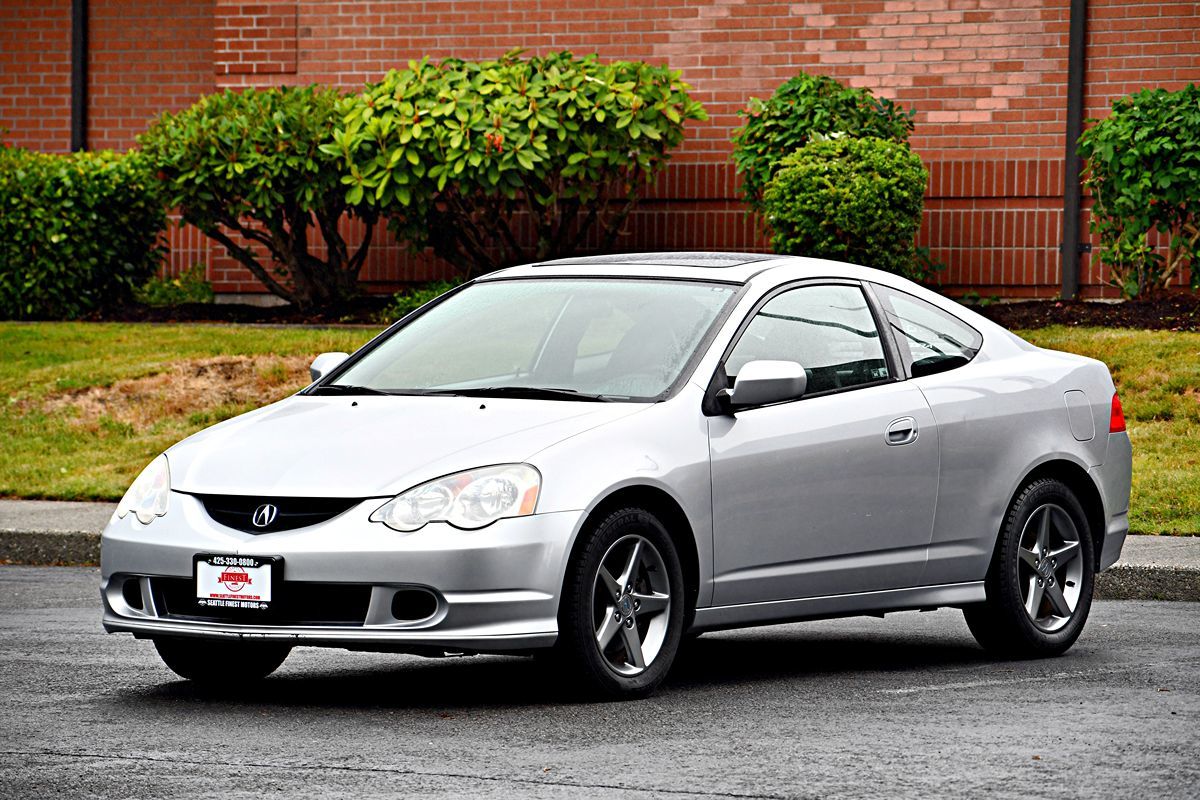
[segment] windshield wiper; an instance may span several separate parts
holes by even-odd
[[[499,386],[495,387],[476,387],[456,388],[446,391],[455,395],[484,397],[488,396],[536,399],[564,400],[587,402],[611,402],[611,399],[600,395],[581,393],[576,390],[563,388],[552,388],[521,386]]]
[[[325,384],[309,390],[306,394],[315,395],[387,395],[391,393],[384,391],[364,386],[340,384]]]

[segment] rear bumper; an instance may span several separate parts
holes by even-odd
[[[1129,519],[1132,467],[1132,449],[1128,434],[1123,432],[1109,434],[1106,455],[1102,466],[1092,468],[1090,472],[1101,493],[1107,522],[1104,541],[1098,564],[1098,570],[1107,569],[1119,559],[1125,538],[1129,531]]]
[[[140,636],[179,636],[221,639],[235,638],[288,641],[294,644],[388,650],[448,650],[492,653],[552,646],[557,637],[557,611],[566,559],[584,512],[564,512],[501,520],[479,531],[462,531],[438,522],[407,535],[366,520],[380,500],[367,501],[324,523],[307,528],[258,536],[230,529],[213,521],[196,498],[173,492],[169,513],[144,527],[131,516],[110,522],[101,542],[103,625],[108,632],[128,632]],[[304,619],[247,621],[180,607],[178,591],[169,604],[161,586],[192,579],[193,557],[199,553],[282,557],[281,584],[293,598],[303,595]],[[425,589],[436,598],[436,611],[417,621],[395,618],[392,602],[398,590]],[[337,621],[311,618],[312,608],[321,609],[321,589],[332,584],[337,588],[354,587],[361,602],[350,609],[340,608]]]

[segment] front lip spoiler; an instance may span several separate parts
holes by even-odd
[[[384,649],[411,647],[416,648],[444,648],[450,650],[480,652],[521,651],[553,647],[557,639],[557,632],[506,634],[439,634],[424,630],[394,630],[317,626],[243,626],[206,622],[186,622],[158,619],[132,619],[105,613],[103,627],[107,633],[128,632],[140,636],[166,636],[273,641],[288,641],[297,646],[330,646],[368,649],[375,644]]]

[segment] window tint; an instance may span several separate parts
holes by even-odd
[[[841,285],[817,285],[792,289],[773,298],[756,314],[726,361],[725,368],[731,382],[743,365],[754,360],[781,360],[798,362],[807,370],[809,394],[848,388],[876,382],[888,378],[888,369],[876,324],[862,292],[858,287]]]
[[[982,345],[982,337],[976,330],[952,315],[917,297],[887,287],[876,285],[876,290],[884,306],[902,355],[912,377],[934,374],[965,365],[973,359]]]

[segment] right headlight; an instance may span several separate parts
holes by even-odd
[[[136,478],[118,504],[116,511],[116,518],[125,518],[130,512],[134,514],[143,525],[148,525],[157,517],[163,516],[168,512],[170,491],[170,475],[168,463],[165,455],[159,455]]]
[[[508,464],[479,468],[449,475],[412,488],[398,495],[374,511],[369,518],[371,522],[380,522],[397,531],[406,532],[416,531],[430,522],[443,521],[461,529],[476,529],[484,527],[501,518],[525,516],[534,513],[540,488],[540,473],[528,464]]]

